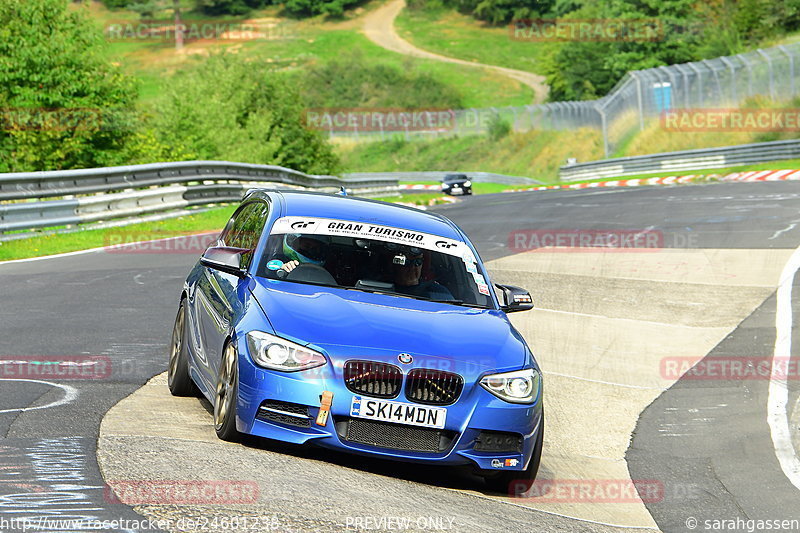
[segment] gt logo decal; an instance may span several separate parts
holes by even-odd
[[[439,240],[441,241],[436,241],[435,244],[437,247],[445,249],[449,249],[457,246],[457,244],[455,243],[449,243],[446,241]]]
[[[291,224],[291,228],[294,229],[304,229],[314,224],[315,222],[298,221]]]

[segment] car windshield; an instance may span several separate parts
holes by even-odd
[[[493,308],[486,279],[480,272],[474,255],[465,243],[428,234],[384,226],[335,220],[285,217],[276,222],[259,263],[257,275],[265,278],[298,283],[306,283],[434,301],[457,305],[486,308]],[[298,229],[313,230],[313,233],[282,231],[293,226]]]

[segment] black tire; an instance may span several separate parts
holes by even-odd
[[[234,345],[229,342],[224,348],[215,390],[214,403],[214,422],[216,434],[221,440],[230,441],[238,441],[241,435],[236,428],[236,403],[238,396],[238,366],[237,353]]]
[[[540,465],[543,446],[544,424],[544,414],[543,411],[536,440],[531,458],[528,466],[525,470],[521,471],[494,472],[486,476],[485,479],[487,486],[490,490],[507,495],[520,497],[525,495],[531,488],[536,478]]]
[[[195,388],[188,371],[188,349],[186,345],[186,316],[185,301],[183,298],[180,303],[173,330],[172,341],[170,348],[168,368],[168,386],[172,395],[177,396],[191,396],[195,394]]]

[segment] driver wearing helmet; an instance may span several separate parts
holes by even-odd
[[[326,235],[302,234],[285,234],[283,240],[283,251],[285,258],[284,263],[280,269],[287,273],[293,270],[301,264],[312,264],[322,266],[325,262],[327,255],[330,242],[330,237]]]

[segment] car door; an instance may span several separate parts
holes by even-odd
[[[209,373],[215,383],[224,343],[242,312],[247,295],[248,278],[243,278],[217,270],[206,268],[207,287],[205,287],[202,324],[204,341],[207,348]],[[255,200],[244,205],[236,214],[231,225],[220,237],[221,245],[251,250],[242,256],[242,266],[247,270],[254,258],[254,254],[269,213],[268,204],[261,200]]]

